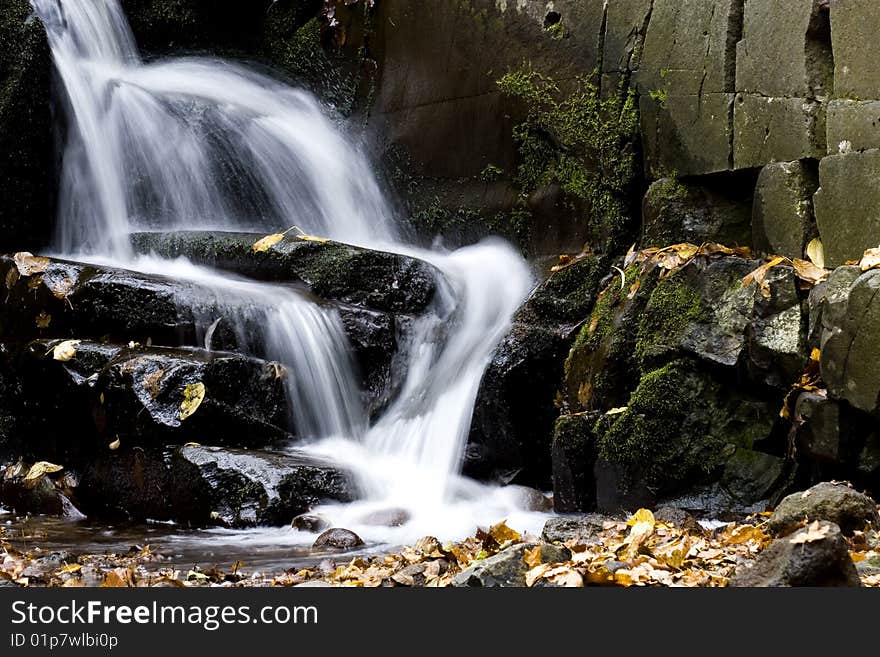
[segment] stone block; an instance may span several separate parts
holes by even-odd
[[[671,96],[662,100],[644,94],[640,100],[640,106],[645,156],[645,166],[649,178],[656,179],[672,175],[680,176],[705,174],[728,170],[730,166],[731,144],[732,137],[730,115],[734,98],[733,94],[716,93],[699,96]]]
[[[742,40],[737,44],[736,73],[736,91],[778,97],[804,97],[813,98],[827,95],[832,87],[833,69],[828,11],[821,0],[747,0],[744,8]]]
[[[838,0],[831,3],[831,21],[834,62],[834,91],[836,97],[861,98],[867,99],[880,98],[880,68],[877,64],[876,50],[877,36],[880,31],[880,14],[876,0]]]
[[[827,109],[827,146],[828,154],[834,154],[851,150],[880,149],[880,101],[833,100],[829,103]]]
[[[876,247],[880,242],[880,149],[872,149],[861,152],[849,152],[822,158],[819,169],[820,187],[814,197],[814,204],[818,229],[824,245],[826,266],[837,267],[849,260],[858,260],[866,249]]]
[[[736,99],[734,115],[734,164],[736,169],[758,167],[773,162],[794,160],[806,158],[818,158],[826,153],[824,105],[804,98],[777,98],[748,94],[739,94]]]
[[[818,172],[801,161],[773,163],[763,168],[757,181],[752,216],[752,232],[756,251],[781,255],[792,258],[802,258],[805,245],[812,236],[814,229],[812,198],[818,186]]]

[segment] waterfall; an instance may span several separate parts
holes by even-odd
[[[312,95],[235,64],[211,58],[182,58],[143,62],[118,0],[30,0],[45,25],[63,91],[67,128],[64,149],[56,249],[65,255],[193,281],[241,313],[258,313],[270,357],[292,367],[290,390],[298,430],[319,441],[311,448],[344,463],[358,474],[368,504],[405,507],[415,515],[454,518],[454,526],[468,532],[478,510],[505,513],[513,510],[506,501],[497,508],[486,502],[498,493],[457,476],[479,384],[493,351],[533,283],[525,262],[510,246],[496,239],[452,252],[422,250],[400,240],[394,217],[363,153],[348,141]],[[307,232],[343,242],[418,257],[432,263],[443,273],[433,311],[415,325],[405,358],[407,369],[399,394],[370,428],[361,401],[348,345],[336,312],[316,305],[292,289],[244,280],[184,262],[133,256],[128,235],[137,230],[235,230],[272,232],[295,225]],[[362,509],[355,505],[324,511],[351,522]],[[475,513],[461,511],[466,503]]]

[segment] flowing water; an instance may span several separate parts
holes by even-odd
[[[118,0],[30,0],[47,29],[67,112],[56,251],[65,256],[193,281],[245,317],[258,313],[269,355],[298,373],[289,388],[297,433],[310,439],[310,448],[354,470],[364,494],[361,502],[318,509],[338,526],[348,526],[374,542],[401,543],[429,533],[452,538],[471,532],[475,526],[507,517],[533,528],[538,519],[518,512],[513,494],[469,481],[458,475],[478,386],[493,351],[533,283],[525,262],[508,244],[491,240],[452,252],[422,250],[404,242],[369,163],[312,95],[235,64],[215,59],[187,58],[143,62]],[[370,426],[339,317],[289,288],[243,280],[189,263],[133,255],[128,234],[140,230],[246,230],[272,232],[294,225],[311,234],[353,244],[415,256],[434,264],[444,275],[433,309],[413,328],[405,355],[406,373],[398,396]],[[241,532],[203,532],[199,540],[280,545],[305,543],[312,538],[286,528]],[[392,507],[407,509],[413,519],[399,529],[364,527],[357,522],[367,511]]]

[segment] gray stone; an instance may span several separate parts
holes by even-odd
[[[669,505],[663,505],[657,509],[654,513],[655,520],[674,527],[685,530],[693,534],[702,535],[706,532],[694,516],[686,510],[681,508]]]
[[[657,179],[669,176],[699,175],[728,170],[731,166],[732,125],[730,120],[733,110],[734,94],[712,93],[701,95],[669,96],[665,98],[653,98],[647,94],[640,97],[641,127],[644,147],[645,168],[649,178]]]
[[[293,518],[291,523],[291,527],[298,530],[313,533],[322,532],[330,526],[328,521],[321,516],[310,514],[300,514]]]
[[[836,96],[841,97],[874,99],[880,97],[880,69],[877,65],[873,50],[880,27],[880,14],[876,11],[877,7],[873,0],[847,0],[830,3],[835,73],[834,74],[834,91]]]
[[[653,0],[636,0],[632,1],[607,3],[605,15],[605,31],[603,36],[602,69],[602,92],[608,94],[616,92],[621,78],[627,74],[639,68],[646,31],[649,25],[648,20],[652,13]]]
[[[644,198],[642,208],[642,232],[641,246],[646,247],[662,247],[683,242],[698,244],[716,242],[730,246],[747,245],[751,242],[751,198],[733,194],[720,183],[712,186],[665,178],[650,184]]]
[[[812,289],[808,298],[809,314],[809,340],[811,344],[820,345],[823,341],[823,333],[829,336],[846,321],[846,315],[850,289],[855,282],[863,273],[858,266],[842,266],[833,270],[826,281],[821,282]]]
[[[785,470],[785,459],[742,447],[738,447],[730,458],[726,461],[720,483],[721,487],[732,499],[737,505],[750,505],[767,499],[781,484]]]
[[[827,108],[827,152],[831,155],[852,150],[880,149],[880,101],[859,101],[846,99],[829,101]]]
[[[804,258],[804,246],[815,234],[812,199],[818,185],[818,173],[802,161],[770,163],[761,170],[756,186],[752,217],[752,231],[755,249],[761,252],[786,256],[790,258]]]
[[[565,517],[556,517],[548,519],[544,526],[541,537],[549,543],[562,543],[574,539],[579,539],[583,541],[588,541],[597,536],[603,529],[603,525],[610,518],[594,513],[581,516]]]
[[[825,396],[810,392],[804,392],[798,397],[795,407],[795,424],[798,425],[797,432],[797,445],[799,452],[814,460],[832,462],[837,462],[840,456],[841,444],[840,405],[836,401],[830,400]]]
[[[826,151],[825,105],[806,98],[786,97],[780,98],[741,93],[737,95],[734,112],[734,138],[733,161],[736,169],[758,167],[772,162],[791,161],[806,158],[820,158]]]
[[[835,523],[844,534],[850,535],[855,531],[863,531],[868,524],[876,525],[880,519],[875,501],[868,496],[858,492],[846,485],[832,482],[822,482],[805,491],[794,493],[784,498],[779,504],[768,521],[768,531],[778,535],[785,535],[805,522],[824,521]]]
[[[405,509],[399,508],[391,508],[372,512],[360,519],[360,523],[368,526],[399,527],[405,525],[411,518],[410,512]]]
[[[805,527],[792,535],[774,540],[753,562],[739,566],[729,585],[733,587],[857,587],[861,586],[857,571],[849,553],[846,542],[835,524],[822,521],[816,529]]]
[[[357,534],[347,529],[341,528],[331,528],[322,533],[315,541],[312,546],[312,550],[317,551],[339,551],[350,550],[365,544]]]
[[[497,554],[480,561],[475,565],[456,575],[452,584],[457,587],[526,587],[525,577],[528,567],[524,560],[525,552],[539,546],[541,550],[541,563],[555,563],[567,561],[571,555],[567,548],[546,543],[538,544],[520,544],[509,547]]]
[[[831,38],[827,7],[822,0],[807,2],[780,2],[773,0],[749,0],[745,3],[742,40],[737,43],[736,91],[776,97],[810,97],[827,96],[832,88],[833,69],[831,49]]]
[[[880,435],[876,431],[869,434],[866,438],[862,449],[858,457],[858,471],[863,474],[868,475],[874,475],[880,472]]]
[[[664,92],[670,96],[696,96],[734,92],[735,62],[735,45],[739,35],[743,4],[738,0],[722,0],[710,3],[699,0],[655,0],[645,40],[643,56],[637,78],[639,91],[646,97],[651,91]]]
[[[172,517],[205,523],[210,516],[227,526],[286,525],[290,518],[306,512],[314,505],[327,501],[351,501],[355,488],[350,476],[329,463],[303,453],[274,453],[190,445],[175,450],[171,458],[172,491],[170,495]]]
[[[816,220],[825,251],[826,266],[833,268],[842,265],[848,260],[859,260],[866,249],[876,247],[880,233],[880,150],[873,149],[862,152],[843,153],[823,158],[820,163],[820,187],[814,198]]]
[[[822,332],[820,365],[822,377],[832,397],[845,400],[855,407],[864,411],[873,412],[878,408],[878,397],[880,393],[880,380],[877,376],[875,364],[876,354],[880,352],[880,297],[876,296],[880,288],[880,270],[871,270],[860,275],[846,292],[845,313],[823,313],[822,322],[824,327]]]

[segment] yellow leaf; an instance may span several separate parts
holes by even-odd
[[[326,243],[330,241],[330,239],[313,236],[305,234],[300,234],[296,236],[296,238],[303,241],[321,243]]]
[[[647,509],[639,509],[626,523],[632,528],[626,540],[637,544],[652,534],[656,523],[653,513]]]
[[[111,451],[115,451],[118,450],[121,444],[121,440],[117,437],[114,441],[109,444],[108,447]]]
[[[859,266],[862,271],[866,271],[880,266],[880,247],[868,249],[864,252],[863,256],[859,262]]]
[[[53,348],[53,359],[64,362],[71,360],[77,353],[77,347],[81,340],[68,340],[60,343]]]
[[[522,536],[514,530],[508,527],[504,521],[490,527],[489,534],[498,544],[502,544],[508,541],[518,541]]]
[[[788,260],[781,256],[776,256],[768,262],[763,264],[743,278],[742,285],[747,286],[754,282],[757,283],[763,297],[769,298],[771,294],[769,286],[765,279],[770,269]]]
[[[35,319],[35,323],[38,328],[43,329],[48,328],[51,322],[51,315],[42,310]]]
[[[817,237],[812,240],[807,244],[805,252],[809,261],[817,267],[823,269],[825,268],[825,261],[824,248],[821,239]]]
[[[27,277],[36,274],[45,272],[48,266],[51,262],[48,258],[35,256],[29,252],[19,252],[14,254],[13,259],[16,266],[21,276]]]
[[[760,544],[770,539],[765,533],[758,528],[752,525],[739,525],[728,528],[721,537],[722,542],[731,545],[736,545],[752,541]]]
[[[816,348],[813,348],[810,357],[811,361],[815,362],[819,362],[821,358],[821,353],[820,349]]]
[[[535,568],[542,563],[541,545],[539,545],[531,549],[526,550],[523,559],[527,566],[531,569]]]
[[[265,252],[284,239],[284,233],[277,233],[275,234],[269,235],[257,241],[253,246],[253,253]]]
[[[631,527],[632,527],[641,522],[645,522],[653,524],[655,523],[655,518],[653,513],[647,509],[641,508],[635,512],[635,514],[628,519],[626,524]]]
[[[79,564],[74,563],[66,565],[57,572],[60,574],[67,574],[77,572],[81,570],[82,566]]]
[[[830,528],[830,525],[820,526],[820,521],[815,521],[804,530],[798,533],[788,541],[792,544],[803,544],[818,541],[826,538]]]
[[[179,416],[180,420],[185,420],[195,413],[203,401],[206,391],[203,383],[199,382],[186,386],[183,393],[184,397],[183,401],[181,402]]]
[[[605,415],[609,416],[618,415],[624,413],[628,410],[628,407],[619,407],[613,408],[607,411]]]
[[[830,271],[816,266],[811,262],[799,259],[792,259],[792,265],[798,277],[802,280],[814,285],[827,279],[830,275]]]
[[[101,585],[101,587],[108,588],[123,588],[129,586],[130,574],[125,568],[117,568],[107,572]]]
[[[25,481],[35,480],[46,474],[54,473],[63,469],[63,466],[57,465],[45,461],[41,461],[34,464],[29,470],[25,477]]]
[[[201,444],[200,444],[196,442],[189,442],[185,444],[184,447],[201,447]]]
[[[539,563],[527,571],[525,578],[527,588],[528,587],[532,587],[535,582],[543,577],[545,573],[552,568],[552,564],[545,564]]]

